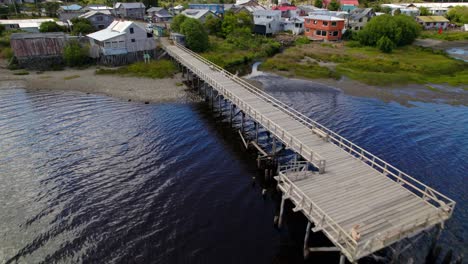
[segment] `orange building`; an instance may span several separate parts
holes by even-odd
[[[311,15],[304,18],[305,35],[310,39],[315,40],[324,40],[333,41],[340,40],[342,36],[342,32],[344,28],[345,20],[340,18],[331,16],[323,15]]]

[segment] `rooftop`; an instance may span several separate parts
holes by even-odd
[[[110,15],[111,15],[111,12],[108,10],[104,10],[100,11],[90,11],[83,14],[78,17],[87,18],[88,18],[93,16],[97,14]]]
[[[206,9],[187,9],[183,11],[182,10],[182,14],[188,17],[195,18],[195,19],[199,19],[208,13],[212,13],[210,10]]]
[[[76,4],[72,4],[72,5],[65,6],[61,6],[60,8],[66,11],[78,11],[82,9],[82,6]]]
[[[127,8],[131,9],[129,8],[145,8],[145,5],[143,3],[137,2],[133,2],[123,3],[119,2],[115,4],[115,8],[120,8],[118,7],[122,6],[127,9]]]
[[[125,30],[131,25],[135,26],[140,27],[139,25],[131,21],[117,21],[117,20],[113,22],[105,29],[86,35],[90,38],[94,39],[98,41],[103,41],[111,39],[125,34]]]
[[[344,21],[344,19],[338,17],[323,15],[310,15],[305,18],[317,20],[332,21]]]
[[[427,23],[428,22],[449,22],[449,20],[442,16],[417,16],[417,19]]]

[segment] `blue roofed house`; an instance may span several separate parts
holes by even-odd
[[[200,9],[209,10],[215,14],[218,15],[223,15],[225,10],[224,9],[225,5],[223,4],[189,4],[189,9]]]
[[[137,2],[132,2],[124,3],[118,2],[114,5],[114,9],[115,15],[121,18],[135,19],[139,20],[143,20],[145,15],[145,6],[143,3]]]
[[[85,12],[82,7],[82,6],[75,4],[71,4],[73,5],[64,6],[60,6],[60,7],[57,12],[58,12],[58,16],[60,21],[65,22],[79,16]]]

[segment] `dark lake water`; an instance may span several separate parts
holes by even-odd
[[[68,92],[28,92],[20,89],[0,90],[0,263],[77,263],[301,263],[305,222],[297,214],[289,213],[286,219],[288,225],[280,231],[273,227],[273,218],[278,206],[276,193],[271,189],[262,200],[261,187],[252,180],[257,174],[254,158],[244,152],[238,139],[227,126],[220,126],[220,121],[200,102],[149,104],[126,102],[107,97]],[[286,82],[281,78],[264,76],[255,78],[264,82],[271,94],[326,125],[457,201],[457,207],[442,236],[443,249],[451,248],[466,255],[468,222],[467,190],[468,152],[468,107],[413,102],[413,108],[372,99],[347,96],[337,91],[301,81]],[[330,256],[308,260],[312,263],[338,263],[337,254]]]

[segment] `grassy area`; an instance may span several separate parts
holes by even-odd
[[[80,77],[80,75],[70,75],[72,76],[67,76],[62,79],[66,80],[70,80],[75,79]]]
[[[178,72],[176,65],[172,61],[168,60],[156,60],[149,63],[140,62],[118,68],[119,69],[100,69],[96,70],[96,74],[113,74],[126,76],[130,76],[150,78],[157,79],[171,77]]]
[[[426,38],[442,40],[448,41],[467,40],[468,40],[468,32],[458,31],[445,31],[440,34],[439,35],[437,31],[423,31],[420,36],[420,38]]]
[[[282,75],[309,78],[337,78],[344,76],[372,85],[380,85],[387,86],[395,84],[404,84],[417,83],[421,84],[432,83],[447,83],[454,86],[466,85],[468,81],[468,63],[450,58],[444,52],[413,46],[408,46],[396,49],[390,54],[386,54],[373,47],[361,47],[355,43],[351,42],[346,45],[341,44],[323,45],[316,43],[293,47],[267,60],[261,65],[261,69],[277,72]],[[324,62],[332,63],[333,67],[323,66]]]
[[[255,60],[273,55],[279,51],[280,44],[272,39],[261,36],[257,36],[253,36],[247,41],[243,43],[245,46],[241,48],[237,44],[229,42],[228,40],[212,36],[210,36],[210,48],[207,52],[201,53],[202,56],[229,71],[234,72],[237,70],[243,70],[240,68],[247,66]]]

